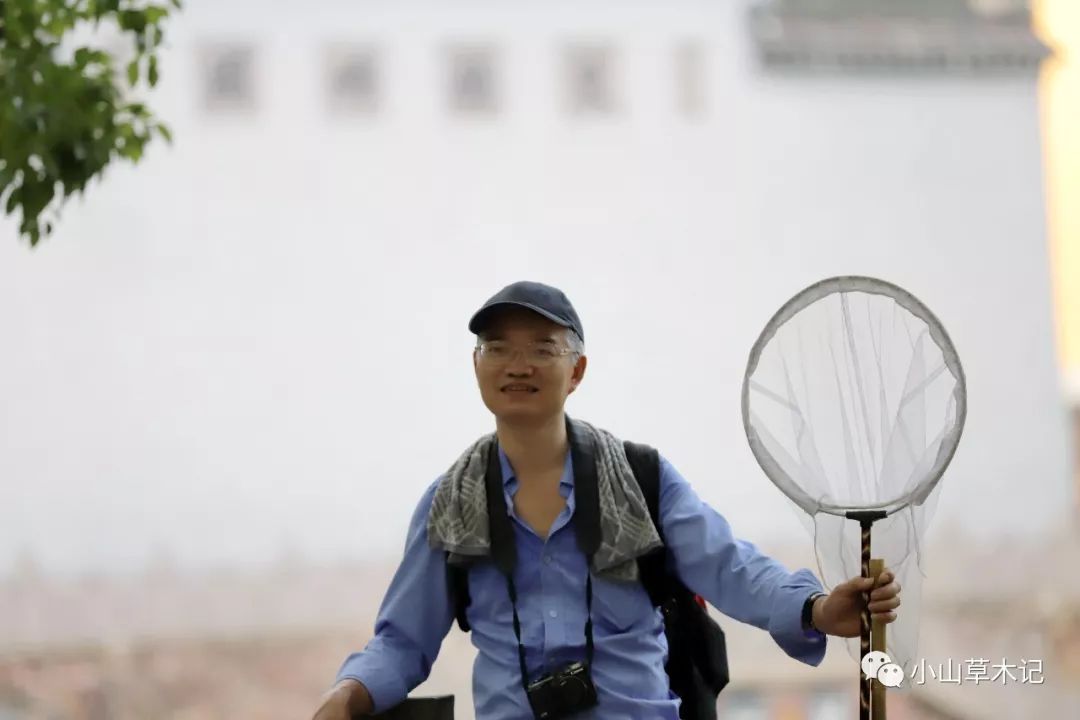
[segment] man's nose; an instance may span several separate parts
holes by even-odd
[[[524,353],[516,352],[513,358],[507,366],[505,371],[512,377],[528,377],[534,373],[535,368],[526,362],[524,357]]]

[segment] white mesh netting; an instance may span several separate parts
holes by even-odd
[[[890,514],[872,525],[872,555],[895,571],[902,587],[902,604],[896,621],[888,626],[888,654],[905,669],[915,661],[921,592],[920,543],[936,502],[938,483],[958,444],[966,412],[966,393],[962,368],[947,334],[934,316],[911,294],[884,281],[860,277],[837,277],[814,284],[783,306],[769,322],[751,352],[743,387],[743,419],[751,449],[768,476],[803,512],[799,513],[813,534],[820,573],[827,589],[861,573],[860,523],[844,518],[845,511],[879,509]],[[849,653],[859,658],[857,637],[848,642]]]

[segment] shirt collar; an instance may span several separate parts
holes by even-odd
[[[514,496],[518,488],[518,481],[507,456],[501,446],[498,450],[504,489],[508,499]],[[572,510],[573,497],[572,490],[574,486],[574,478],[571,452],[568,448],[559,487],[560,494],[567,499]]]

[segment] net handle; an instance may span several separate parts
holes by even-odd
[[[885,687],[879,680],[873,679],[871,687],[871,720],[886,720],[886,696]],[[886,631],[887,625],[879,620],[872,620],[871,627],[871,647],[872,651],[887,652]],[[885,567],[885,559],[870,559],[869,564],[870,577],[878,578],[884,571]]]

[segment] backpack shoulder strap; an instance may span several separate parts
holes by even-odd
[[[624,441],[624,447],[628,461],[646,502],[650,516],[662,543],[664,538],[660,515],[660,467],[658,450],[648,445]],[[654,605],[659,607],[665,602],[666,579],[666,548],[661,548],[637,559],[641,581]]]
[[[488,459],[485,474],[485,490],[486,496],[492,559],[497,567],[506,575],[512,575],[516,559],[515,540],[503,492],[502,474],[497,442],[488,450]],[[447,584],[455,618],[462,631],[469,632],[471,627],[467,619],[467,609],[471,601],[469,586],[469,566],[451,563],[447,552]]]
[[[468,578],[468,567],[449,563],[449,554],[447,554],[447,576],[448,590],[457,624],[463,633],[472,630],[467,618],[467,609],[471,601]]]
[[[625,441],[624,446],[629,463],[647,504],[650,517],[662,539],[662,529],[659,519],[659,504],[660,484],[659,455],[656,449],[648,445]]]

